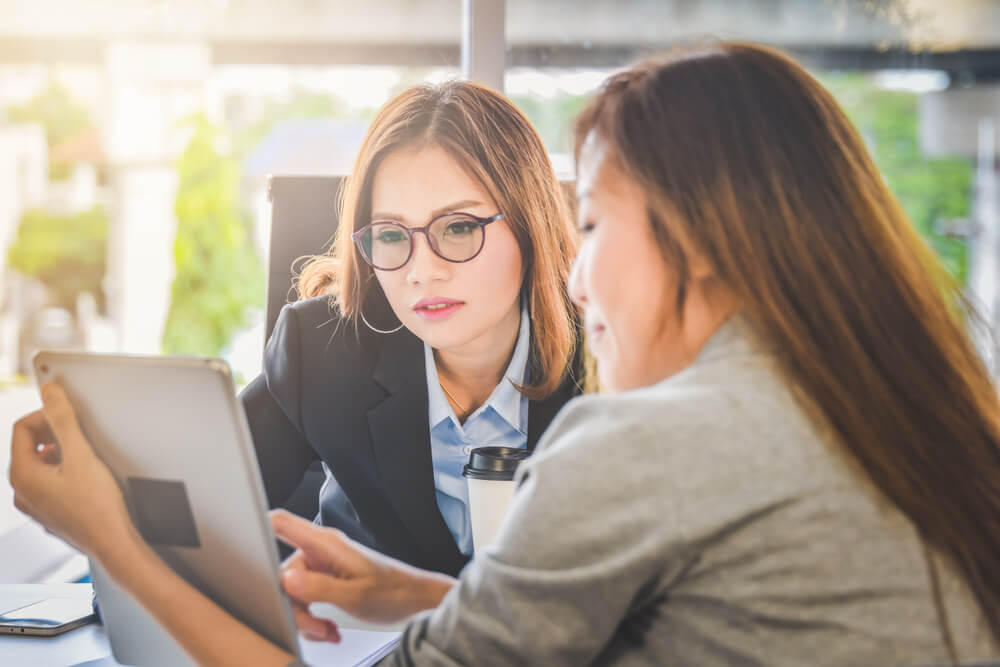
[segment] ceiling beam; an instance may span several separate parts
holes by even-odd
[[[350,43],[215,40],[209,42],[213,63],[220,65],[233,64],[270,64],[296,66],[317,65],[373,65],[460,68],[461,55],[459,43],[426,43],[418,44],[362,42]],[[819,70],[841,70],[868,71],[888,69],[933,69],[947,71],[962,84],[1000,80],[1000,48],[966,49],[947,51],[912,51],[894,48],[793,45],[780,47],[808,67]],[[621,67],[657,50],[629,45],[611,46],[586,46],[573,44],[545,45],[514,45],[507,50],[506,67],[582,67],[605,68]],[[0,64],[7,63],[78,63],[103,64],[107,42],[97,39],[73,39],[0,37]]]

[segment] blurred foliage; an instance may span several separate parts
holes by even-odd
[[[966,282],[968,266],[966,243],[962,240],[943,236],[937,229],[940,221],[968,217],[970,210],[974,173],[971,161],[962,158],[946,159],[925,157],[921,152],[918,134],[918,93],[880,89],[870,75],[859,73],[826,73],[819,75],[820,80],[829,88],[864,138],[884,178],[917,229],[939,256],[947,270],[962,284]],[[529,95],[511,96],[513,100],[534,125],[551,153],[572,153],[572,121],[590,96],[561,93],[550,99]]]
[[[178,162],[179,186],[175,207],[178,226],[174,249],[176,276],[172,286],[171,303],[163,340],[164,353],[219,356],[235,333],[252,322],[252,310],[263,307],[265,296],[264,265],[253,244],[253,221],[241,195],[241,163],[280,122],[295,118],[363,118],[367,112],[350,110],[342,100],[326,94],[296,90],[290,99],[269,102],[250,116],[232,122],[232,130],[216,126],[202,114],[187,120],[194,134]],[[227,115],[238,114],[245,101],[239,98],[227,99]]]
[[[515,95],[510,98],[527,117],[538,132],[550,153],[564,153],[571,154],[573,150],[572,130],[574,120],[589,99],[590,95],[573,95],[561,92],[551,99],[546,99],[530,95]]]
[[[959,158],[948,159],[925,157],[920,150],[918,134],[918,93],[887,90],[877,87],[870,77],[855,73],[824,74],[820,79],[835,96],[864,138],[889,187],[898,199],[914,225],[941,259],[947,270],[962,284],[966,283],[968,267],[967,248],[963,240],[942,236],[937,228],[940,221],[967,217],[970,213],[974,169],[970,160]]]
[[[252,241],[252,224],[249,217],[242,212],[239,203],[240,165],[226,148],[227,135],[201,114],[186,120],[193,131],[192,138],[178,161],[179,182],[175,210],[178,225],[174,248],[176,273],[171,292],[171,302],[163,339],[164,353],[218,356],[236,331],[248,325],[252,308],[261,305],[264,289],[264,271]]]
[[[106,264],[106,251],[109,223],[105,210],[99,206],[87,211],[70,215],[60,215],[37,209],[27,211],[22,217],[14,241],[8,249],[7,262],[10,267],[23,275],[36,279],[47,287],[54,305],[74,311],[77,295],[88,291],[95,296],[99,310],[103,311],[105,306],[102,285]]]
[[[67,89],[55,81],[50,81],[49,86],[38,95],[22,106],[14,106],[6,108],[6,116],[9,121],[15,123],[25,123],[36,122],[42,125],[45,131],[49,149],[77,135],[93,125],[93,121],[88,110],[74,100]],[[71,165],[63,163],[51,163],[50,168],[50,180],[63,180],[71,174]]]
[[[0,377],[0,392],[2,392],[17,388],[27,387],[32,384],[26,376],[19,374],[6,377]]]
[[[252,217],[244,207],[245,202],[241,195],[241,163],[280,122],[295,118],[364,118],[368,111],[350,109],[342,100],[326,94],[296,90],[290,99],[269,102],[250,116],[231,121],[231,129],[216,126],[201,114],[186,121],[194,132],[178,163],[179,187],[175,207],[178,226],[174,249],[176,271],[163,343],[164,353],[218,356],[229,343],[235,333],[252,322],[252,310],[263,307],[265,296],[264,266],[254,247]],[[227,101],[227,115],[240,115],[245,100],[234,98]]]

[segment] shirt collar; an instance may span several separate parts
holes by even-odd
[[[518,336],[514,350],[503,378],[483,405],[470,416],[470,420],[490,407],[512,427],[523,433],[526,432],[526,414],[523,410],[523,397],[514,385],[524,385],[527,381],[528,363],[530,348],[530,321],[526,303],[522,303]],[[448,418],[454,418],[456,426],[459,424],[439,382],[432,348],[424,342],[425,359],[429,404],[429,420],[432,428]]]

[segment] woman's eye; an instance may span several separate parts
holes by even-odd
[[[462,221],[460,222],[453,222],[448,224],[445,231],[446,234],[454,236],[464,235],[472,233],[478,225],[474,222],[470,221]]]
[[[578,230],[581,235],[585,235],[594,229],[595,225],[591,222],[585,222],[578,226]]]
[[[402,232],[394,230],[388,230],[379,232],[374,239],[380,243],[397,243],[404,240],[405,236]]]

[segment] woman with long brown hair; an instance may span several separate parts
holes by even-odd
[[[322,460],[326,476],[319,498],[320,523],[340,529],[362,543],[414,565],[456,575],[473,552],[467,487],[461,471],[473,446],[498,445],[531,449],[560,407],[578,391],[576,316],[566,288],[575,236],[563,194],[539,136],[521,112],[498,93],[469,82],[453,81],[409,88],[390,100],[374,118],[341,194],[340,222],[330,254],[313,258],[299,274],[299,302],[284,308],[267,345],[263,373],[242,394],[270,506],[282,506],[313,461]]]
[[[390,664],[647,664],[760,665],[922,664],[997,659],[1000,636],[1000,433],[997,394],[953,306],[959,295],[910,226],[850,124],[827,91],[791,60],[765,47],[723,43],[683,49],[612,76],[577,122],[579,223],[583,237],[570,282],[607,395],[577,398],[561,412],[520,474],[521,486],[496,543],[476,556],[457,581],[415,570],[357,545],[342,535],[277,511],[271,519],[278,535],[301,550],[284,567],[283,586],[302,605],[324,599],[366,619],[395,620],[427,608],[410,622]],[[82,528],[65,483],[35,451],[47,418],[93,483],[110,484],[76,429],[64,399],[54,387],[44,412],[28,417],[15,434],[14,487],[31,513],[87,550],[105,553],[115,575],[142,596],[146,588],[137,575],[149,566],[134,538],[99,538]],[[212,647],[164,608],[158,616],[198,658],[212,659]],[[204,611],[226,634],[264,651],[269,645],[224,614]],[[123,555],[106,547],[114,542],[130,545]],[[300,614],[301,625],[314,628],[318,620]]]

